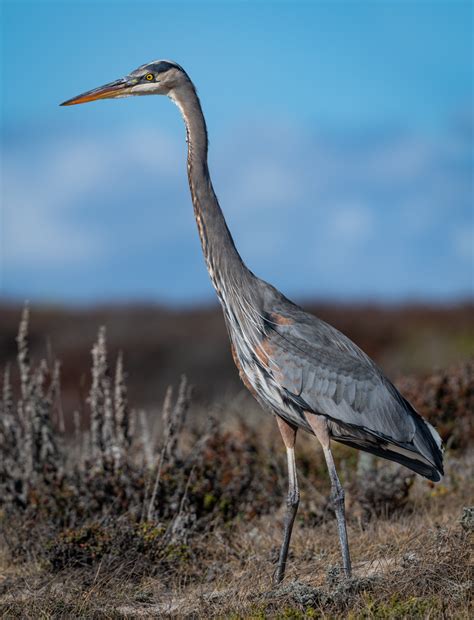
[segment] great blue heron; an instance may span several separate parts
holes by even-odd
[[[243,382],[260,404],[275,415],[287,452],[289,485],[283,539],[274,580],[277,584],[283,579],[292,529],[299,502],[299,494],[294,453],[296,434],[299,427],[315,435],[321,443],[329,472],[345,574],[351,576],[351,564],[346,528],[343,490],[337,474],[330,446],[331,439],[402,464],[432,481],[438,481],[443,473],[441,440],[435,429],[416,412],[369,357],[341,332],[297,306],[272,286],[254,275],[246,266],[238,253],[213,189],[207,162],[208,140],[205,120],[195,87],[182,67],[172,61],[158,60],[141,66],[125,77],[80,95],[60,105],[72,105],[103,99],[142,95],[168,95],[180,109],[186,126],[188,149],[187,170],[194,211],[207,268],[223,310],[234,360]]]

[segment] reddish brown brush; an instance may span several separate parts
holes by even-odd
[[[159,419],[153,425],[148,414],[129,405],[123,356],[118,354],[115,372],[111,374],[104,328],[93,347],[90,392],[79,413],[63,411],[58,361],[52,359],[31,363],[28,339],[28,310],[24,311],[18,336],[18,374],[6,366],[0,410],[0,452],[1,520],[3,573],[0,577],[0,605],[5,616],[54,617],[59,615],[113,617],[135,613],[176,617],[272,616],[285,614],[294,617],[362,615],[368,617],[468,616],[469,576],[467,541],[473,530],[472,513],[461,509],[472,504],[472,419],[474,364],[470,361],[422,378],[406,377],[398,383],[411,402],[439,429],[448,447],[446,478],[436,486],[417,477],[404,468],[337,445],[334,454],[348,489],[349,532],[355,559],[355,578],[344,586],[338,577],[339,550],[332,544],[334,517],[328,497],[329,485],[323,459],[308,436],[302,436],[298,451],[301,468],[302,503],[286,584],[271,592],[270,559],[276,559],[286,487],[284,454],[271,419],[261,412],[256,426],[249,405],[239,406],[240,415],[228,424],[212,420],[199,424],[187,379],[182,378],[175,397],[168,388]],[[63,417],[76,420],[74,434],[65,434]],[[219,418],[229,405],[214,411]],[[12,388],[12,375],[19,395]]]

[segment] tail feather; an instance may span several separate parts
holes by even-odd
[[[443,451],[441,438],[435,428],[423,418],[419,414],[406,399],[403,399],[405,406],[409,411],[416,426],[416,432],[413,439],[413,443],[418,452],[426,458],[437,469],[441,476],[444,475],[443,462]]]
[[[443,461],[442,441],[436,430],[416,412],[409,402],[403,399],[405,407],[415,423],[416,430],[411,442],[402,443],[396,442],[392,439],[373,432],[368,429],[342,424],[333,420],[329,422],[332,437],[336,441],[399,463],[432,481],[438,482],[444,474]]]
[[[432,481],[437,482],[441,479],[443,472],[426,461],[410,457],[408,451],[404,453],[391,449],[394,446],[373,443],[355,440],[351,437],[338,436],[334,436],[334,440],[344,444],[373,454],[398,463],[406,467]]]

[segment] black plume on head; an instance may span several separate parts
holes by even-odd
[[[159,60],[145,64],[140,67],[132,73],[137,73],[147,71],[151,72],[157,75],[167,72],[171,69],[175,69],[180,71],[186,75],[186,73],[182,67],[176,63],[166,60]]]
[[[156,74],[163,73],[173,68],[183,71],[181,67],[175,63],[168,61],[158,61],[155,63],[153,63],[149,66],[150,70],[154,71]]]

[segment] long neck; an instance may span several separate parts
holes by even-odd
[[[194,210],[203,252],[209,273],[221,301],[226,283],[238,280],[243,276],[249,274],[236,248],[213,188],[209,173],[207,160],[208,144],[207,131],[204,117],[194,85],[190,82],[173,91],[170,96],[180,109],[186,126],[188,149],[187,167],[189,183]]]

